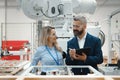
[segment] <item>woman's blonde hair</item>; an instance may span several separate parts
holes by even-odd
[[[40,32],[39,37],[40,38],[39,41],[39,46],[43,46],[48,45],[48,38],[50,35],[52,29],[56,29],[55,28],[50,26],[46,26],[42,28]],[[57,50],[61,52],[62,50],[58,45],[57,41],[55,44],[53,44]]]

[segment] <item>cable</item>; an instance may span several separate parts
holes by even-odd
[[[43,15],[49,18],[53,18],[58,16],[63,13],[62,10],[61,5],[64,6],[63,4],[59,4],[57,8],[59,13],[57,14],[59,15],[52,16],[48,16],[48,13],[49,5],[48,3],[48,8],[45,12],[44,14],[43,9],[42,7],[41,10],[40,10]],[[47,11],[47,16],[46,14]]]
[[[101,41],[101,43],[102,47],[105,41],[105,35],[103,31],[101,29],[99,33],[99,34]]]
[[[53,17],[46,15],[43,11],[43,9],[41,9],[41,13],[45,16],[49,18],[53,18],[59,16],[59,14],[55,16],[51,16]]]
[[[59,15],[62,14],[63,14],[63,7],[64,5],[63,4],[59,4],[58,7]]]
[[[47,1],[48,7],[46,11],[44,12],[47,13],[48,16],[49,5],[49,1]]]

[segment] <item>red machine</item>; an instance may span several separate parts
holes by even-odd
[[[6,41],[2,41],[2,48],[3,50],[7,49],[9,51],[20,51],[20,49],[24,49],[25,45],[29,43],[29,41],[27,40],[8,40]],[[20,55],[5,55],[7,56],[3,56],[2,59],[3,60],[20,60]]]
[[[27,40],[8,40],[6,41],[2,41],[2,49],[4,50],[6,47],[8,51],[19,51],[20,49],[24,49],[24,45],[30,42]]]

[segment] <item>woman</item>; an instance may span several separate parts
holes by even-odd
[[[39,43],[40,45],[37,50],[35,54],[34,55],[31,65],[32,66],[38,65],[37,64],[40,60],[41,66],[49,66],[51,66],[49,65],[54,66],[59,66],[64,64],[62,54],[62,50],[58,45],[56,40],[57,38],[55,30],[55,28],[50,26],[46,26],[48,27],[43,27],[40,34],[40,39]],[[51,69],[49,68],[44,68],[44,72],[47,70]]]

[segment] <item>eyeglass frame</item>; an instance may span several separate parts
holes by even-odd
[[[76,25],[74,25],[72,26],[78,28],[84,25],[82,23],[80,26]]]

